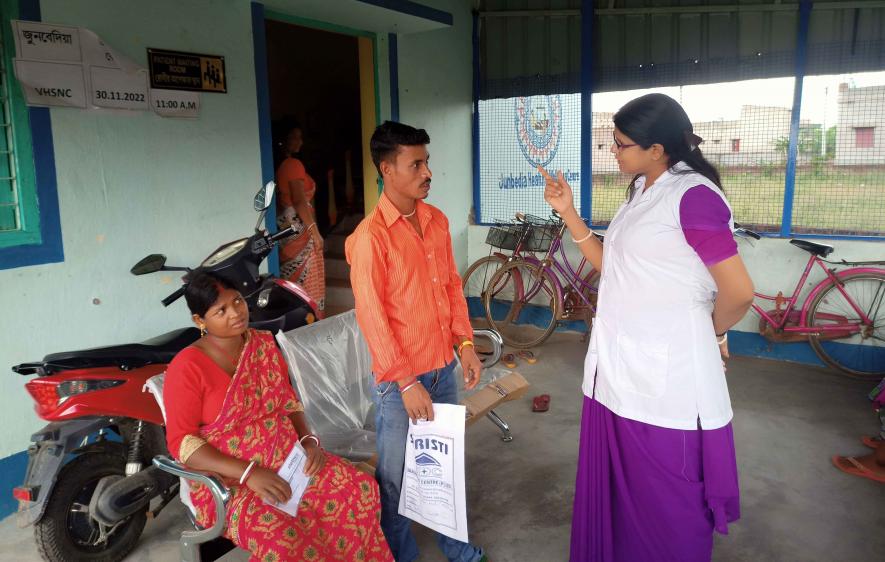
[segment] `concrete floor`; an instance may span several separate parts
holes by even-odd
[[[758,359],[736,358],[730,362],[728,374],[735,413],[734,421],[742,492],[742,520],[732,525],[728,537],[716,536],[714,561],[804,561],[869,562],[885,558],[885,485],[845,475],[833,468],[829,460],[832,454],[865,454],[858,437],[876,431],[876,420],[865,397],[873,385],[841,378],[826,370]],[[517,368],[534,385],[526,399],[500,407],[499,413],[511,423],[516,439],[503,444],[491,422],[481,421],[468,431],[469,520],[471,541],[484,547],[494,562],[559,562],[567,559],[581,400],[581,369],[586,344],[579,343],[577,334],[557,334],[537,352],[540,363]],[[177,560],[177,536],[186,525],[181,505],[176,502],[147,526],[139,547],[127,560],[140,562]],[[29,530],[17,530],[13,517],[0,523],[0,560],[22,562],[38,560]],[[430,532],[418,529],[422,562],[443,562]],[[541,393],[551,394],[551,411],[544,414],[530,413],[529,397]],[[223,560],[246,561],[247,553],[238,550]]]

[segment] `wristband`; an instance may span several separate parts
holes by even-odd
[[[251,461],[244,471],[239,480],[240,485],[244,484],[251,472],[256,465],[256,461]]]
[[[320,441],[318,437],[316,435],[312,434],[307,434],[305,435],[299,439],[299,443],[303,446],[303,443],[305,439],[313,439],[315,442],[317,447],[320,447]]]
[[[461,356],[464,347],[475,347],[473,341],[469,340],[465,340],[458,346],[457,351],[459,356]]]
[[[727,342],[728,336],[727,332],[721,335],[722,336],[717,335],[717,345],[721,345]]]
[[[415,386],[420,382],[416,380],[402,388],[399,389],[400,394],[402,394]]]
[[[584,237],[580,239],[578,239],[572,238],[572,241],[577,244],[583,243],[584,242],[590,238],[595,233],[591,230],[589,230],[588,234]]]

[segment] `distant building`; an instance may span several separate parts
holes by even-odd
[[[854,88],[845,83],[839,85],[838,104],[838,118],[836,134],[835,165],[843,166],[850,165],[885,165],[885,108],[885,86],[875,86]]]
[[[791,108],[743,105],[738,120],[720,120],[694,123],[694,132],[704,139],[701,149],[707,158],[717,166],[730,167],[755,167],[767,164],[784,162],[786,154],[784,144],[789,137],[791,113]],[[593,113],[593,173],[609,173],[618,171],[617,162],[610,150],[614,127],[612,121],[614,113]],[[814,127],[808,123],[802,121],[800,127]]]

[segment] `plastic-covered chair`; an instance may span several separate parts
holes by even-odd
[[[195,529],[183,531],[179,543],[180,558],[182,562],[212,562],[235,548],[235,544],[223,536],[226,525],[227,506],[231,496],[228,489],[217,475],[192,469],[166,455],[156,455],[152,462],[161,470],[180,477],[180,497],[187,510],[187,514]],[[200,528],[196,522],[196,514],[189,495],[189,480],[206,485],[214,498],[216,515],[214,526],[206,529]],[[163,397],[163,387],[165,372],[150,378],[145,385],[145,389],[153,394],[165,419],[166,415]]]
[[[372,395],[374,383],[368,346],[359,329],[354,310],[277,335],[277,341],[286,358],[293,384],[298,391],[311,429],[320,436],[325,449],[339,456],[356,461],[368,459],[375,453],[375,433]],[[510,372],[495,366],[500,357],[503,343],[499,334],[491,330],[475,330],[474,335],[484,366],[479,387]],[[512,441],[509,425],[492,411],[488,416],[502,431],[502,440]],[[461,368],[458,364],[455,375],[460,384],[464,384]]]

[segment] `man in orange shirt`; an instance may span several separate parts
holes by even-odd
[[[389,121],[378,127],[371,138],[371,155],[385,187],[377,205],[346,241],[346,254],[350,267],[357,319],[372,356],[376,385],[373,397],[376,408],[377,447],[379,458],[376,474],[381,492],[381,526],[397,562],[413,562],[419,555],[410,520],[398,514],[409,420],[433,419],[433,402],[458,404],[457,388],[454,376],[454,348],[458,349],[465,376],[465,388],[476,386],[482,368],[473,346],[471,325],[454,260],[447,218],[440,210],[422,201],[429,195],[432,174],[429,167],[428,136],[425,130]],[[437,543],[450,561],[475,562],[485,559],[482,549],[439,534]]]

